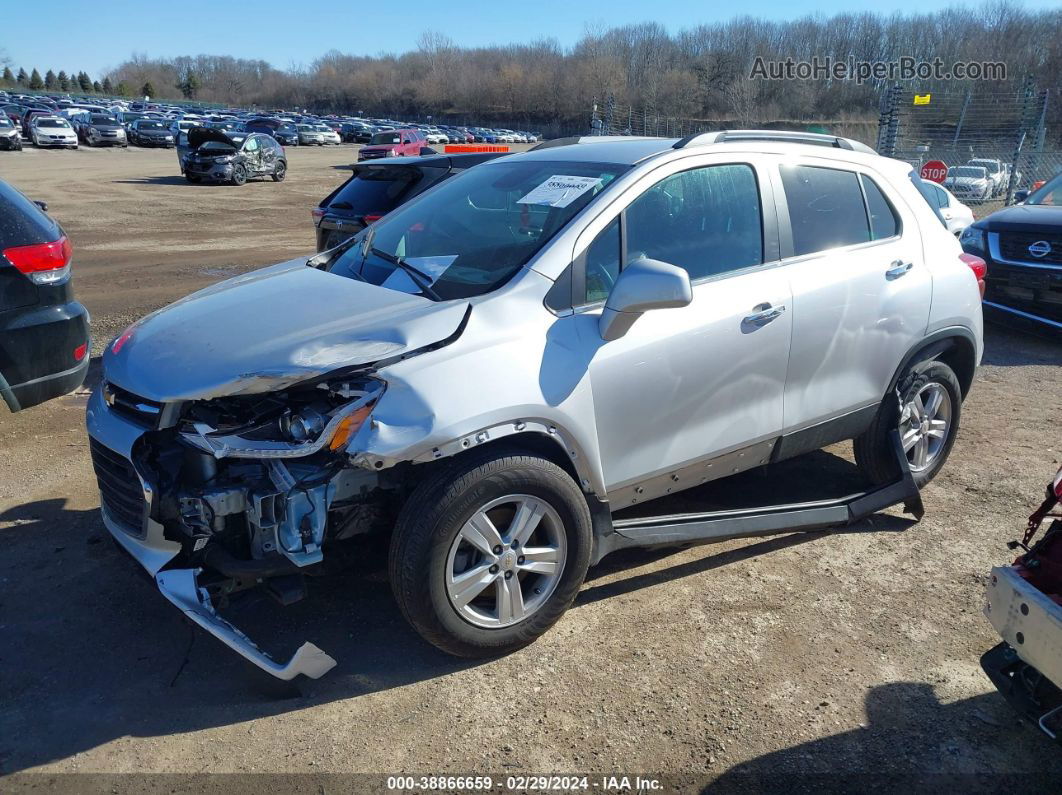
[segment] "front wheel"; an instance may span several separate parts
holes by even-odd
[[[241,164],[238,164],[234,166],[231,180],[233,185],[240,186],[244,185],[247,180],[247,172],[245,166]]]
[[[920,489],[934,478],[948,458],[959,428],[962,402],[961,388],[952,369],[943,362],[932,360],[912,365],[899,381],[900,409],[898,425],[902,447],[915,482]],[[857,464],[875,484],[887,483],[897,477],[896,459],[888,438],[889,431],[895,428],[895,410],[884,402],[873,423],[854,443],[854,453]],[[884,400],[893,401],[896,396],[890,395]]]
[[[420,635],[442,650],[460,657],[485,657],[512,652],[529,644],[548,630],[574,601],[589,564],[592,541],[591,520],[585,499],[570,475],[549,460],[515,453],[471,456],[436,471],[412,492],[401,512],[392,537],[389,563],[392,587],[403,614]]]

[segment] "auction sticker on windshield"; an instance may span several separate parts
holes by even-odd
[[[599,177],[592,177],[561,175],[553,175],[516,202],[518,204],[526,204],[543,205],[560,208],[566,207],[587,191],[599,185],[601,181]]]

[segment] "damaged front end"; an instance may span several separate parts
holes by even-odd
[[[286,664],[276,662],[218,614],[233,593],[260,586],[284,605],[304,597],[306,575],[322,574],[327,547],[388,525],[395,496],[394,470],[380,473],[355,465],[346,450],[370,421],[370,415],[386,385],[364,370],[346,376],[300,384],[275,392],[165,404],[156,403],[104,382],[89,401],[88,424],[104,519],[114,538],[148,570],[165,596],[197,624],[263,670],[284,680],[302,674],[316,679],[336,665],[333,658],[306,642]]]

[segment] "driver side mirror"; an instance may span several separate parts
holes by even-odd
[[[621,271],[612,288],[599,321],[599,332],[603,340],[612,341],[623,337],[642,314],[653,309],[681,307],[689,305],[692,300],[692,289],[688,274],[685,270],[669,263],[640,257]]]
[[[1015,203],[1019,203],[1023,202],[1027,199],[1030,194],[1029,190],[1024,189],[1015,191],[1013,199]]]

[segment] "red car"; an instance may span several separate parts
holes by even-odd
[[[419,156],[423,148],[427,147],[426,137],[422,131],[414,129],[397,129],[375,133],[368,144],[358,151],[358,161],[385,157],[404,156]]]

